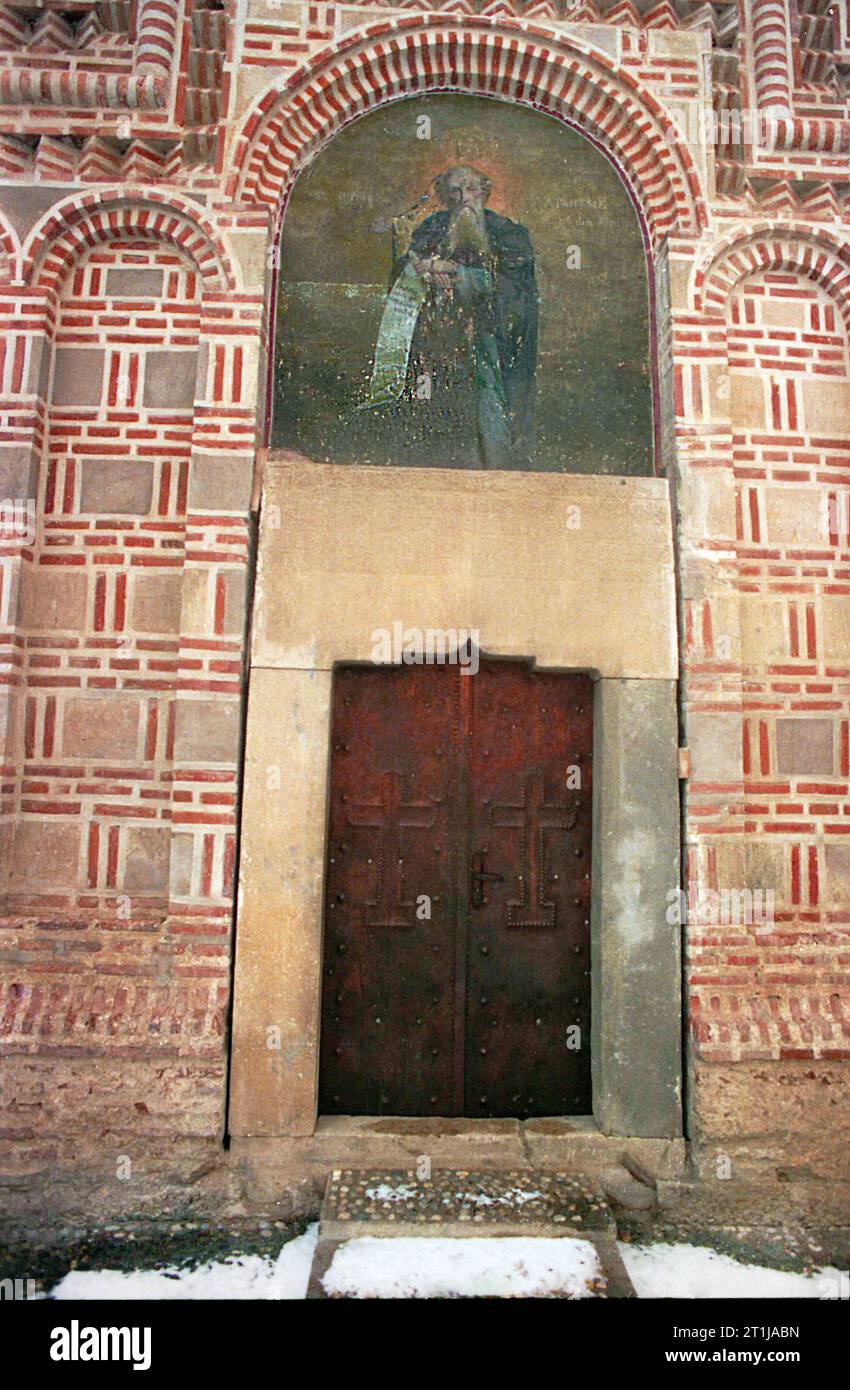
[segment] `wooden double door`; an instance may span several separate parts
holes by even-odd
[[[477,674],[449,664],[337,668],[333,690],[331,788],[326,872],[320,1079],[320,1113],[517,1117],[590,1113],[590,934],[592,687],[587,675],[540,673],[516,661],[482,661]]]

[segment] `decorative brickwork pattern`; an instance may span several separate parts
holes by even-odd
[[[677,411],[700,421],[690,444],[706,517],[713,510],[713,534],[700,537],[698,555],[686,556],[685,644],[692,771],[688,799],[689,868],[696,911],[691,927],[691,1025],[699,1054],[709,1060],[850,1057],[850,1018],[846,833],[850,833],[846,749],[848,706],[848,492],[850,453],[850,358],[848,354],[846,249],[828,239],[777,228],[769,233],[752,233],[716,255],[704,280],[696,274],[700,300],[724,311],[723,319],[703,319],[702,347],[678,373]],[[774,893],[775,920],[739,923],[711,920],[712,896],[732,888]]]
[[[17,1059],[5,1067],[0,1165],[75,1164],[70,1134],[213,1135],[222,1125],[254,471],[265,428],[275,243],[292,179],[348,121],[386,102],[437,89],[485,94],[549,111],[585,133],[623,173],[650,233],[656,298],[660,451],[677,497],[688,784],[688,1021],[693,1134],[703,1143],[788,1131],[787,1095],[810,1083],[835,1093],[850,1077],[850,210],[848,198],[850,19],[847,0],[742,0],[734,5],[682,0],[452,0],[445,4],[232,0],[77,0],[71,7],[0,5],[0,495],[19,509],[0,535],[0,946],[6,962],[0,1000],[0,1047]],[[724,889],[774,894],[769,923],[711,917]],[[751,1120],[752,1067],[771,1079]],[[824,1127],[799,1110],[796,1133]],[[738,1096],[732,1121],[716,1097]],[[56,1077],[74,1115],[63,1117]]]
[[[419,18],[403,21],[394,34],[391,24],[373,25],[315,64],[307,82],[288,79],[266,94],[250,113],[235,148],[235,165],[244,173],[230,182],[232,194],[278,205],[299,165],[348,119],[389,98],[452,85],[455,89],[521,101],[549,110],[578,125],[616,156],[637,192],[656,240],[677,225],[685,232],[698,230],[704,221],[697,179],[688,149],[677,142],[670,120],[648,92],[639,94],[634,77],[616,68],[604,55],[537,25],[512,26],[469,19],[464,37],[438,21]]]

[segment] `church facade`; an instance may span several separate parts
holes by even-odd
[[[850,10],[845,0],[639,0],[426,5],[285,0],[50,0],[38,7],[0,4],[0,281],[2,296],[0,466],[2,1111],[0,1166],[4,1207],[31,1220],[186,1211],[308,1210],[334,1167],[495,1166],[604,1167],[629,1156],[665,1198],[846,1221],[850,1188],[850,297]],[[360,333],[367,380],[394,290],[381,280],[404,229],[397,215],[376,231],[378,250],[331,274],[317,253],[384,194],[395,215],[408,148],[417,177],[483,169],[493,227],[531,228],[539,280],[538,466],[456,466],[422,435],[415,463],[352,416],[290,417],[293,400],[331,401]],[[600,258],[571,226],[571,184],[548,148],[533,167],[506,127],[497,159],[486,140],[489,108],[573,142],[633,216],[645,372],[585,354],[567,306],[586,268],[617,257],[615,222]],[[387,160],[351,156],[351,202],[331,159],[372,122]],[[594,467],[626,391],[620,457]],[[586,304],[609,337],[619,310],[601,289]],[[570,467],[584,390],[590,403],[582,465]],[[396,165],[394,152],[407,106],[421,117]],[[552,250],[564,228],[568,275]]]

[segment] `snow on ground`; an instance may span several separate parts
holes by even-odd
[[[597,1253],[589,1242],[574,1238],[488,1237],[451,1238],[363,1237],[348,1241],[335,1252],[330,1268],[322,1281],[326,1293],[361,1298],[520,1297],[544,1296],[559,1292],[574,1298],[593,1297],[592,1281],[602,1275]]]
[[[381,1183],[365,1189],[365,1196],[371,1200],[386,1201],[406,1201],[415,1198],[418,1192],[417,1188],[405,1184],[394,1186],[385,1183]]]
[[[286,1243],[275,1261],[258,1255],[236,1255],[225,1260],[208,1263],[191,1270],[171,1268],[160,1270],[69,1272],[51,1292],[52,1298],[93,1300],[114,1299],[226,1299],[304,1299],[318,1233],[318,1222],[301,1235]]]
[[[809,1275],[740,1263],[729,1256],[708,1248],[682,1244],[633,1245],[621,1242],[618,1247],[639,1298],[836,1298],[848,1296],[848,1275],[832,1267],[816,1270]]]
[[[527,1202],[539,1199],[545,1199],[546,1194],[538,1190],[513,1187],[506,1189],[504,1193],[497,1196],[491,1196],[485,1193],[475,1192],[460,1192],[457,1201],[469,1203],[476,1206],[509,1205],[523,1206]]]
[[[339,1248],[324,1281],[326,1291],[357,1297],[538,1296],[557,1290],[583,1297],[591,1296],[587,1284],[598,1272],[597,1256],[589,1242],[571,1238],[389,1238],[361,1237]],[[52,1298],[91,1300],[122,1299],[248,1299],[290,1300],[304,1299],[318,1231],[315,1223],[302,1235],[285,1244],[276,1260],[254,1255],[237,1255],[190,1269],[70,1272],[49,1292]],[[741,1263],[712,1249],[683,1244],[634,1245],[620,1242],[619,1249],[639,1298],[850,1298],[850,1273],[829,1267],[805,1275]]]
[[[528,1201],[545,1198],[546,1194],[538,1190],[513,1187],[507,1189],[501,1195],[493,1196],[479,1192],[459,1192],[455,1200],[459,1203],[466,1203],[476,1206],[513,1205],[523,1206]],[[408,1184],[402,1184],[393,1186],[383,1182],[365,1189],[365,1195],[371,1200],[386,1202],[398,1202],[411,1200],[420,1195],[420,1189]]]

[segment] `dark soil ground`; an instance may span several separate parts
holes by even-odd
[[[236,1255],[260,1255],[274,1261],[285,1244],[305,1231],[308,1222],[266,1222],[250,1225],[217,1225],[196,1221],[157,1224],[127,1221],[94,1231],[64,1230],[51,1237],[0,1239],[0,1279],[32,1279],[37,1293],[47,1293],[70,1270],[188,1269]],[[706,1227],[677,1220],[674,1224],[656,1215],[617,1214],[619,1239],[637,1244],[652,1242],[685,1243],[709,1247],[739,1261],[803,1273],[828,1265],[850,1270],[850,1226],[821,1231],[786,1228],[745,1226]]]

